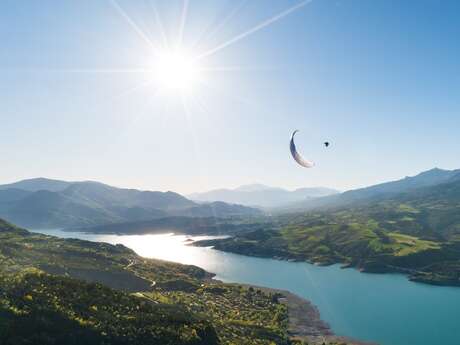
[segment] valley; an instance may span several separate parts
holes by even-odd
[[[0,1],[0,128],[0,345],[460,345],[460,292],[460,129],[459,74],[460,1],[314,0],[205,0],[11,1]]]
[[[32,233],[2,222],[2,238],[0,254],[4,291],[9,291],[4,303],[4,318],[13,327],[36,320],[17,318],[25,310],[33,316],[36,308],[28,297],[20,302],[15,291],[40,290],[37,286],[72,286],[79,291],[94,289],[91,284],[106,288],[105,295],[120,293],[135,299],[126,302],[134,313],[127,320],[137,320],[137,303],[161,305],[159,313],[181,327],[174,327],[174,336],[166,323],[148,331],[174,339],[185,339],[184,344],[197,344],[201,334],[212,341],[230,345],[236,338],[247,344],[289,344],[307,339],[313,343],[325,337],[332,343],[342,340],[329,332],[329,327],[313,322],[318,328],[302,338],[292,323],[299,318],[277,292],[238,284],[245,283],[295,290],[293,276],[285,276],[286,284],[275,283],[270,280],[247,279],[241,273],[230,275],[229,284],[212,279],[215,271],[221,280],[220,258],[200,258],[200,252],[187,253],[186,247],[199,249],[213,246],[212,253],[227,252],[263,258],[289,261],[288,265],[309,263],[336,268],[335,263],[367,273],[403,273],[412,281],[431,285],[460,286],[460,243],[459,238],[460,178],[457,172],[435,169],[405,179],[362,189],[308,200],[306,205],[275,209],[268,213],[245,206],[227,204],[218,200],[205,204],[197,204],[177,194],[123,190],[96,183],[49,184],[51,180],[39,181],[43,190],[30,190],[30,181],[20,189],[9,186],[0,188],[4,211],[10,205],[23,205],[24,201],[37,198],[39,207],[29,214],[36,219],[51,219],[51,224],[60,224],[63,218],[74,219],[57,235],[95,240],[91,242],[75,239],[65,239]],[[90,331],[96,334],[112,334],[114,342],[118,333],[134,340],[136,335],[120,329],[108,329],[108,313],[99,314],[89,306],[97,315],[80,314],[81,307],[61,290],[42,290],[47,297],[53,295],[67,305],[63,322],[79,334]],[[61,198],[70,196],[93,206],[93,210],[123,209],[145,205],[161,212],[147,218],[119,218],[106,221],[80,211],[73,203],[68,204]],[[177,252],[154,246],[155,237],[169,234],[197,237]],[[320,304],[321,312],[339,333],[373,341],[372,335],[355,328],[350,330],[343,326],[344,316],[337,322],[315,295],[312,301]],[[52,301],[40,297],[48,314],[55,319]],[[127,321],[126,329],[135,329],[137,321]],[[83,214],[90,217],[88,222],[74,216]],[[379,334],[384,343],[390,335]],[[312,297],[304,289],[301,296]],[[159,258],[180,262],[176,263],[159,260]],[[106,239],[114,245],[100,243]],[[123,298],[112,295],[123,304]],[[190,262],[206,269],[188,265]],[[311,315],[307,305],[304,312]],[[42,195],[53,195],[48,200]],[[196,331],[187,333],[191,326]],[[348,337],[344,342],[353,343]],[[207,208],[213,211],[201,213]],[[103,306],[95,305],[97,311]]]
[[[234,344],[298,344],[288,333],[288,307],[279,300],[284,296],[276,291],[265,291],[249,286],[226,284],[211,279],[213,275],[197,267],[141,257],[125,246],[91,242],[75,239],[63,239],[29,232],[0,220],[0,343],[8,345],[23,342],[38,342],[42,344],[54,344],[71,338],[80,341],[84,339],[89,344],[130,344],[140,342],[147,344]]]
[[[443,171],[435,169],[410,178],[319,199],[315,201],[323,205],[300,212],[287,212],[271,217],[271,225],[261,229],[241,231],[229,238],[204,241],[195,245],[212,246],[217,249],[240,254],[300,261],[304,260],[321,265],[327,265],[337,263],[357,268],[365,272],[383,273],[388,272],[401,272],[409,275],[411,280],[430,284],[460,286],[460,173],[456,171]]]

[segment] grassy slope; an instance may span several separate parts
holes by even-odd
[[[26,232],[0,220],[0,292],[0,344],[26,344],[31,343],[54,344],[75,335],[81,344],[120,344],[155,343],[144,341],[145,337],[158,340],[155,344],[217,344],[215,332],[220,339],[220,344],[289,344],[286,322],[287,309],[269,294],[209,281],[209,274],[197,267],[141,258],[125,247],[77,240],[67,240]],[[106,284],[110,288],[93,282]],[[27,328],[28,332],[18,332]]]
[[[254,344],[258,343],[256,339],[268,339],[277,344],[287,343],[284,334],[287,324],[287,309],[285,305],[278,303],[277,296],[273,295],[270,299],[261,290],[231,285],[208,286],[204,285],[192,293],[186,293],[182,291],[154,292],[146,295],[169,304],[183,303],[189,311],[197,315],[209,315],[218,332],[221,339],[224,343],[230,343],[235,339],[254,339]]]
[[[11,272],[16,272],[26,268],[38,268],[51,274],[57,274],[70,276],[76,278],[103,283],[113,288],[129,291],[136,291],[149,289],[153,280],[160,284],[174,280],[183,281],[196,284],[197,280],[208,276],[205,271],[197,267],[177,264],[156,260],[140,258],[131,250],[121,245],[114,246],[109,244],[84,241],[73,239],[63,239],[29,232],[12,226],[0,220],[0,271]]]
[[[393,198],[358,206],[333,210],[283,215],[274,219],[275,226],[270,229],[242,233],[232,238],[205,242],[201,245],[213,245],[218,249],[249,255],[311,261],[324,264],[337,263],[345,263],[372,272],[403,271],[411,274],[411,279],[435,284],[460,285],[460,183],[456,182],[400,195]]]
[[[36,272],[2,277],[2,292],[0,296],[0,343],[7,345],[33,343],[45,345],[58,343],[75,344],[163,344],[177,345],[219,344],[214,328],[208,321],[194,316],[179,306],[147,303],[142,300],[97,284],[92,284],[69,278],[53,276]]]

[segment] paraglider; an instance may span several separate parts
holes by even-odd
[[[295,161],[300,165],[306,168],[311,168],[315,166],[314,162],[307,160],[300,155],[297,150],[294,141],[294,137],[298,130],[295,130],[292,135],[291,137],[290,144],[290,148],[291,154]]]

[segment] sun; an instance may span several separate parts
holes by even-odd
[[[190,54],[182,50],[172,50],[170,51],[164,51],[159,54],[155,60],[154,72],[156,81],[161,87],[172,90],[185,91],[191,91],[201,79],[201,69],[196,59]]]
[[[146,31],[118,4],[118,0],[109,0],[112,6],[146,45],[149,53],[143,61],[143,68],[135,68],[131,70],[123,70],[122,72],[142,73],[147,79],[126,92],[129,94],[141,88],[154,86],[155,94],[168,95],[176,98],[177,95],[188,96],[183,99],[197,99],[203,92],[201,87],[209,88],[214,86],[215,80],[211,73],[243,70],[238,66],[220,66],[215,63],[214,55],[280,20],[312,2],[312,0],[302,0],[296,4],[264,20],[250,28],[226,40],[211,46],[206,42],[202,42],[218,31],[231,17],[235,16],[242,7],[241,5],[232,10],[228,17],[224,18],[218,25],[194,39],[195,43],[184,40],[189,9],[189,0],[184,0],[179,20],[180,26],[174,21],[175,30],[169,30],[163,26],[163,22],[159,13],[154,5],[152,5],[155,13],[155,22],[159,33],[152,38],[148,33],[152,28]],[[194,51],[192,55],[185,48],[190,48],[204,51]]]

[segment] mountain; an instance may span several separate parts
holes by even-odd
[[[207,246],[213,246],[217,249],[248,255],[310,261],[323,264],[342,263],[371,272],[400,272],[410,274],[410,279],[431,284],[460,286],[460,175],[458,170],[450,171],[435,169],[408,178],[341,194],[331,202],[329,197],[329,203],[311,210],[277,214],[271,217],[272,226],[266,225],[263,230],[257,229],[247,232],[237,232],[230,238],[208,241],[201,244]]]
[[[254,183],[256,184],[249,184],[240,186],[234,189],[235,191],[242,192],[255,192],[260,191],[277,189],[281,190],[281,188],[271,187],[266,185],[260,184]]]
[[[116,188],[102,183],[90,181],[82,182],[70,182],[42,179],[36,179],[17,182],[9,185],[3,185],[0,189],[0,216],[22,226],[36,228],[51,228],[85,226],[136,221],[141,221],[170,216],[211,217],[226,217],[240,215],[253,215],[260,214],[259,210],[239,205],[233,205],[222,203],[198,204],[177,193],[172,192],[144,191],[133,189]]]
[[[209,236],[231,236],[239,233],[257,230],[266,230],[271,227],[271,223],[264,217],[253,217],[249,218],[243,217],[221,218],[209,217],[167,216],[169,217],[157,218],[152,220],[117,223],[83,227],[68,228],[67,230],[85,233],[100,234],[137,235],[150,234],[160,234],[171,233],[198,236],[202,235]]]
[[[33,193],[24,190],[18,189],[6,189],[4,190],[0,190],[0,207],[1,209],[2,205],[7,206],[8,206],[9,203],[18,201]]]
[[[90,200],[80,200],[68,197],[60,192],[53,192],[44,190],[40,190],[31,194],[26,197],[11,204],[7,210],[4,210],[2,216],[11,221],[21,225],[31,226],[41,228],[50,228],[64,226],[68,226],[72,224],[83,224],[87,225],[122,221],[121,217],[99,204],[91,203]]]
[[[343,193],[348,196],[346,197],[359,199],[385,194],[392,194],[410,191],[419,188],[433,186],[448,182],[460,177],[460,170],[444,170],[437,168],[429,170],[412,177],[408,177],[395,181],[380,184]]]
[[[179,194],[173,192],[143,191],[132,189],[124,189],[114,187],[97,182],[78,182],[72,184],[60,193],[73,199],[83,200],[108,207],[141,207],[153,209],[168,210],[182,209],[194,206],[196,204]]]
[[[400,193],[407,192],[421,188],[439,185],[451,181],[460,180],[460,169],[454,170],[446,170],[435,168],[411,177],[406,177],[399,180],[383,183],[367,187],[348,191],[339,194],[317,198],[318,199],[308,200],[291,204],[286,209],[296,210],[320,208],[325,207],[343,207],[351,204],[364,203],[384,199]]]
[[[0,185],[0,190],[13,189],[21,189],[21,190],[33,192],[41,190],[55,191],[61,191],[68,187],[72,183],[70,182],[50,179],[44,178],[35,178],[33,179],[28,179],[9,184]]]
[[[217,189],[202,193],[195,193],[188,196],[191,200],[202,202],[211,202],[218,201],[239,204],[248,206],[271,207],[277,207],[314,198],[321,197],[338,193],[338,191],[331,189],[322,187],[310,188],[302,188],[290,191],[280,188],[272,187],[259,184],[241,186],[235,189]]]
[[[177,215],[182,215],[192,217],[218,217],[218,215],[224,214],[228,216],[247,216],[260,214],[260,211],[254,208],[237,204],[231,204],[223,202],[212,202],[191,207],[185,210],[182,210],[178,212],[171,212]]]

